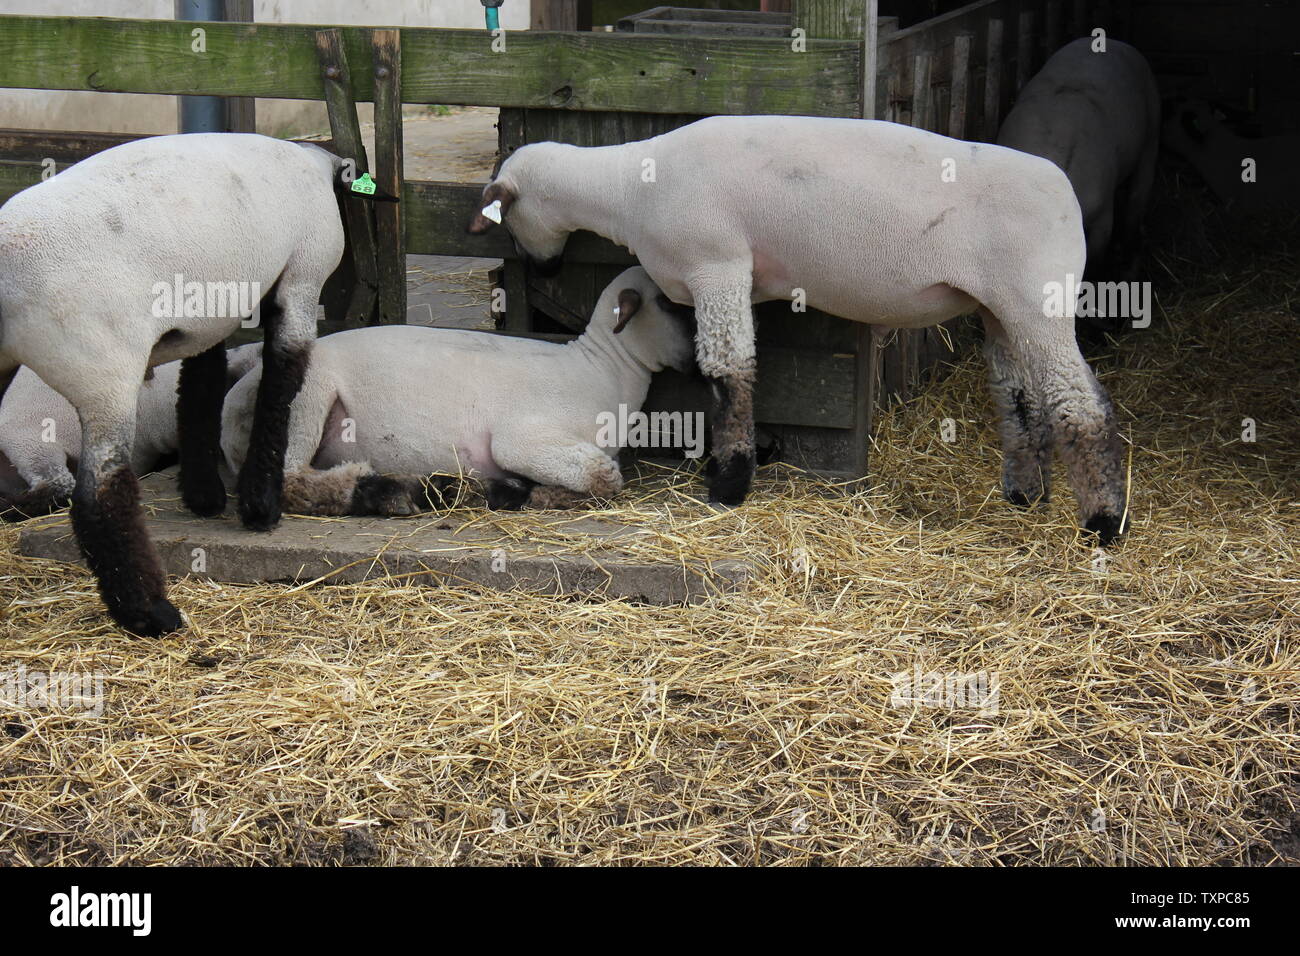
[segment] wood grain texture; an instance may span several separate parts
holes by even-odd
[[[403,161],[402,107],[401,92],[402,55],[399,30],[375,30],[373,34],[374,62],[376,163],[375,179],[381,189],[393,196],[402,196]],[[400,324],[405,322],[407,297],[406,276],[406,247],[403,229],[404,209],[402,203],[372,203],[371,207],[375,218],[377,248],[383,252],[378,258],[378,311],[370,324]]]
[[[809,40],[806,52],[795,53],[786,39],[641,36],[632,34],[508,33],[503,53],[492,51],[493,37],[484,31],[407,28],[400,30],[406,65],[402,81],[402,102],[597,110],[630,110],[655,113],[856,115],[860,109],[861,43],[833,40]],[[0,87],[308,99],[324,99],[324,81],[315,66],[314,27],[292,24],[207,23],[205,54],[191,52],[190,23],[165,20],[0,16]],[[354,74],[354,95],[359,102],[375,98],[369,28],[339,27],[342,45]]]

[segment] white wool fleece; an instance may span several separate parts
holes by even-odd
[[[1044,283],[1080,273],[1085,253],[1078,205],[1067,177],[1052,162],[997,146],[964,142],[893,123],[844,119],[776,116],[722,116],[705,119],[646,141],[593,149],[545,142],[521,147],[504,162],[497,180],[517,194],[505,223],[531,256],[544,259],[558,254],[569,231],[590,229],[628,247],[671,299],[693,305],[692,290],[743,281],[754,302],[793,297],[803,289],[808,305],[853,320],[900,327],[923,327],[974,309],[971,301],[1006,296],[1008,264],[1015,264],[1014,291],[1037,304]]]
[[[613,494],[621,486],[616,447],[597,446],[601,413],[642,407],[654,370],[692,367],[690,334],[684,321],[655,302],[659,292],[640,267],[626,270],[605,289],[583,336],[562,344],[474,331],[407,326],[374,327],[337,333],[317,340],[302,388],[292,407],[285,473],[363,463],[381,473],[419,476],[463,472],[485,481],[518,474],[538,483],[590,494]],[[222,441],[227,467],[236,472],[243,462],[261,369],[248,374],[229,394],[224,411]],[[620,333],[613,333],[619,292],[636,289],[642,304]]]
[[[200,353],[225,339],[240,325],[241,317],[179,317],[155,314],[159,283],[172,285],[179,274],[186,283],[252,282],[263,296],[280,280],[279,298],[315,302],[322,284],[341,259],[345,239],[333,187],[337,159],[323,151],[253,134],[188,134],[141,139],[98,154],[16,195],[0,209],[0,356],[29,367],[75,405],[123,410],[133,399],[146,367]]]

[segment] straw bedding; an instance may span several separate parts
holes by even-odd
[[[0,863],[241,864],[1275,864],[1299,859],[1298,699],[1300,695],[1300,326],[1294,245],[1204,255],[1190,232],[1157,256],[1160,308],[1152,328],[1103,343],[1091,357],[1118,404],[1131,450],[1131,535],[1103,558],[1076,534],[1072,498],[1058,469],[1054,502],[1029,515],[1005,505],[997,491],[1000,459],[977,354],[919,399],[882,416],[874,443],[870,489],[835,488],[780,466],[765,469],[747,506],[719,513],[698,502],[699,480],[647,467],[604,512],[638,529],[637,551],[681,566],[743,555],[761,568],[751,591],[680,609],[383,581],[350,586],[222,586],[187,578],[172,585],[192,629],[160,643],[131,639],[108,624],[83,570],[16,556],[12,529],[0,546],[0,669],[104,674],[103,714],[0,706]],[[897,699],[896,673],[983,674],[989,696],[937,706]],[[530,516],[482,514],[509,541],[530,536]],[[957,420],[957,442],[941,441],[938,421]],[[1257,422],[1256,442],[1241,441],[1243,417]]]

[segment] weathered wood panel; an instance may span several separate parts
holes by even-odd
[[[493,51],[493,37],[484,31],[405,28],[400,31],[407,64],[402,77],[402,102],[703,114],[786,113],[816,115],[854,115],[860,107],[861,45],[837,41],[809,41],[806,52],[795,53],[786,39],[663,37],[623,34],[509,33],[504,53]],[[121,92],[323,99],[323,83],[315,64],[314,27],[291,24],[205,23],[207,53],[191,53],[190,24],[165,20],[0,16],[0,87]],[[368,27],[340,27],[343,45],[355,76],[354,96],[361,101],[374,100],[372,52]]]
[[[402,195],[403,163],[402,106],[400,87],[402,71],[402,53],[399,30],[375,30],[373,35],[374,55],[376,164],[375,178],[380,189],[394,196]],[[385,252],[378,260],[378,309],[374,324],[400,324],[405,322],[407,297],[406,276],[406,248],[402,222],[405,211],[401,203],[373,203],[377,246]]]
[[[374,226],[368,203],[363,199],[349,197],[341,202],[347,237],[346,257],[351,280],[351,291],[331,287],[327,311],[331,317],[349,327],[357,327],[373,319],[377,309],[378,279],[378,257]],[[313,36],[317,53],[318,71],[322,78],[331,133],[339,156],[352,162],[357,177],[370,169],[363,141],[353,93],[352,73],[339,29],[323,29]]]

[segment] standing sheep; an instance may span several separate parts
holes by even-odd
[[[1106,40],[1103,50],[1094,51],[1094,40],[1080,38],[1060,48],[1022,90],[999,132],[997,144],[1051,160],[1067,174],[1080,205],[1087,243],[1087,275],[1126,280],[1136,275],[1143,221],[1153,182],[1160,137],[1160,99],[1155,79],[1146,60],[1134,47],[1116,40]]]
[[[260,295],[266,345],[250,453],[238,483],[240,517],[248,528],[268,529],[278,522],[289,405],[301,382],[315,334],[317,301],[323,284],[341,260],[344,236],[335,190],[341,161],[320,150],[253,134],[190,134],[143,139],[104,151],[13,197],[0,209],[0,385],[7,387],[19,364],[26,365],[77,408],[84,438],[72,504],[73,527],[109,612],[118,623],[139,635],[154,636],[181,628],[183,619],[165,596],[165,577],[142,520],[137,480],[131,464],[138,392],[148,368],[182,358],[179,386],[181,489],[186,506],[203,516],[222,513],[227,495],[218,473],[220,420],[226,370],[225,339],[248,317]]]
[[[669,303],[640,267],[621,273],[603,292],[583,336],[563,344],[463,330],[400,326],[374,327],[337,333],[317,341],[301,393],[293,403],[285,468],[285,507],[306,514],[410,514],[423,497],[419,476],[464,473],[485,483],[489,508],[518,508],[527,500],[540,508],[571,503],[577,495],[611,496],[622,487],[617,444],[601,440],[602,422],[620,410],[639,411],[648,391],[652,373],[666,367],[692,371],[691,324],[686,311]],[[259,375],[255,369],[232,389],[224,410],[222,444],[229,467],[239,469],[249,437],[247,423]]]
[[[523,253],[546,268],[557,267],[569,233],[589,229],[630,249],[673,302],[695,305],[698,361],[714,392],[713,443],[716,464],[710,500],[738,505],[748,492],[755,467],[752,393],[756,369],[752,302],[799,298],[809,306],[852,320],[904,328],[922,328],[977,309],[984,321],[1004,448],[1004,494],[1015,503],[1046,498],[1053,438],[1065,458],[1085,527],[1107,543],[1121,533],[1126,501],[1120,444],[1111,403],[1078,350],[1074,337],[1074,301],[1065,295],[1055,311],[1044,302],[1049,292],[1083,273],[1086,251],[1079,207],[1068,179],[1052,162],[1002,147],[963,142],[905,126],[877,121],[775,116],[707,118],[649,140],[593,149],[548,142],[523,146],[505,160],[467,229],[478,234],[503,220]]]
[[[68,506],[76,483],[72,471],[81,455],[81,431],[75,409],[27,367],[19,369],[0,403],[0,518],[13,521],[44,514]],[[137,406],[135,439],[131,459],[132,470],[139,476],[178,452],[177,393],[181,362],[169,362],[154,369],[140,388]],[[250,343],[228,352],[227,388],[257,364],[262,345]]]

